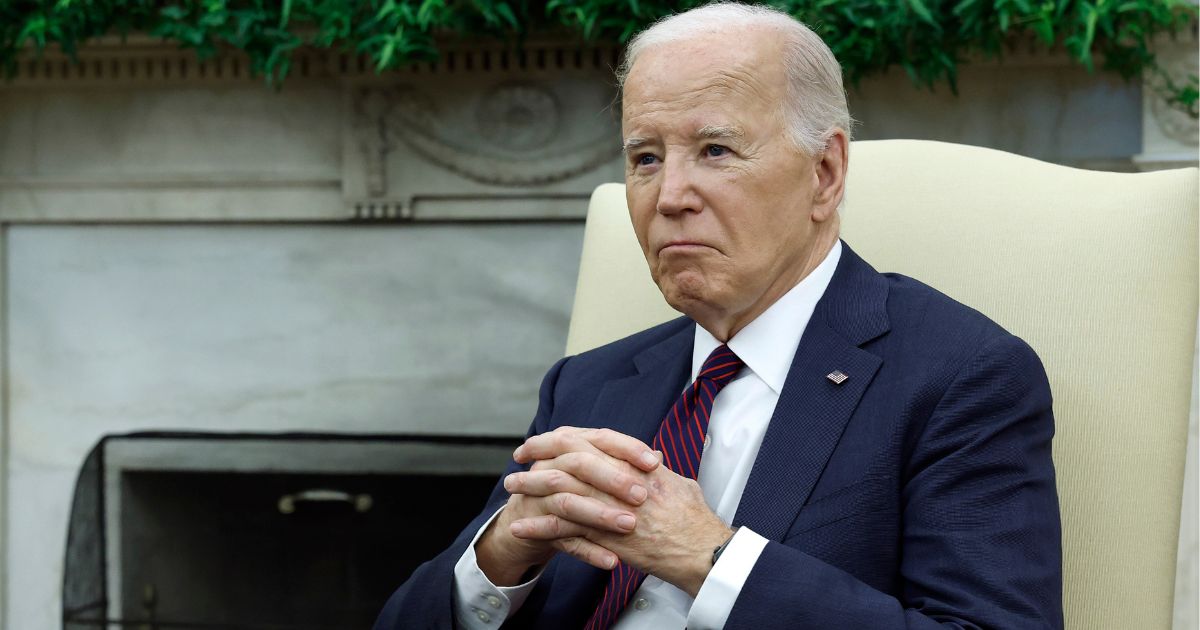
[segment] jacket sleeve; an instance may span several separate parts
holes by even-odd
[[[870,628],[874,630],[963,629],[1062,629],[1061,594],[1061,534],[1051,446],[1054,429],[1049,387],[1043,367],[1033,351],[1017,337],[1004,335],[989,342],[957,373],[924,425],[907,464],[900,502],[899,573],[897,595],[882,593],[840,569],[778,542],[769,542],[747,580],[731,612],[726,628],[786,629]]]
[[[396,590],[388,600],[374,625],[374,630],[407,630],[422,628],[451,630],[454,626],[453,592],[454,588],[454,567],[483,523],[505,504],[509,497],[502,484],[503,478],[513,472],[527,468],[510,461],[494,488],[482,512],[462,530],[452,545],[437,556],[418,567],[403,585]],[[561,369],[568,359],[564,358],[558,361],[547,373],[540,388],[538,409],[526,437],[545,431],[549,425],[553,407],[553,394]],[[414,506],[420,508],[431,509],[431,506]]]

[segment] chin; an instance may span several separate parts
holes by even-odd
[[[689,271],[667,277],[660,278],[657,283],[667,303],[676,310],[694,318],[696,313],[710,309],[713,299],[711,288],[701,275]]]

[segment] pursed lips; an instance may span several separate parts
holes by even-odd
[[[696,241],[679,240],[675,241],[671,241],[663,245],[659,248],[658,253],[660,255],[669,250],[673,252],[685,253],[693,250],[710,249],[716,249],[709,245]]]

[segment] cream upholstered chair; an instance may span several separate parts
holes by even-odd
[[[1028,342],[1042,358],[1052,386],[1057,427],[1054,449],[1063,522],[1065,619],[1068,629],[1170,629],[1197,315],[1197,168],[1132,175],[1077,170],[993,150],[935,142],[891,140],[853,143],[843,222],[843,238],[876,269],[911,275],[986,314]],[[609,183],[596,189],[589,211],[567,351],[575,354],[676,316],[651,281],[628,219],[623,186]]]

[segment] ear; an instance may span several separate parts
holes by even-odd
[[[848,168],[848,158],[849,140],[844,130],[834,129],[827,141],[824,151],[817,156],[814,166],[817,182],[813,200],[812,217],[815,222],[824,222],[835,216],[843,196],[846,175]]]

